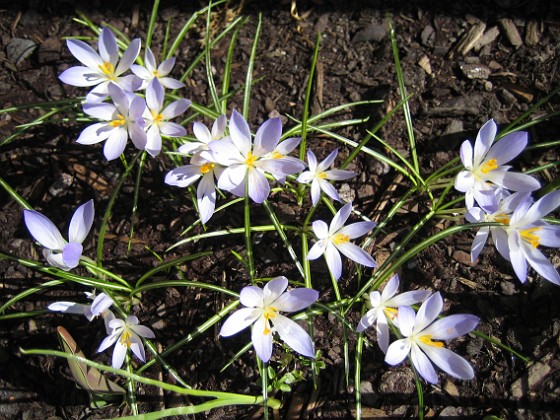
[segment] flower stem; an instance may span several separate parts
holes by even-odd
[[[252,244],[251,231],[251,226],[250,213],[251,205],[248,188],[248,175],[245,184],[244,216],[244,222],[245,234],[244,232],[246,247],[246,255],[247,265],[251,282],[251,284],[255,285],[255,269],[254,264]]]

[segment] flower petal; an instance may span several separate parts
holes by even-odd
[[[264,293],[262,289],[256,286],[246,286],[241,290],[240,295],[240,303],[244,306],[252,308],[257,307],[262,307],[263,305]]]
[[[337,212],[332,220],[329,228],[329,232],[331,235],[338,232],[342,227],[345,223],[349,217],[352,211],[352,203],[347,203]]]
[[[112,160],[116,159],[123,153],[126,146],[127,141],[128,137],[126,130],[122,129],[114,129],[109,137],[106,141],[104,147],[103,152],[107,160]]]
[[[462,357],[444,347],[437,347],[419,344],[431,361],[432,361],[441,369],[451,376],[465,380],[474,379],[474,371],[471,365]],[[425,379],[430,382],[426,377]]]
[[[510,133],[503,137],[492,145],[486,157],[487,160],[496,159],[497,166],[501,166],[517,157],[525,148],[528,142],[528,136],[527,132],[519,131]]]
[[[326,246],[325,253],[325,259],[330,272],[335,280],[337,280],[341,277],[342,271],[342,265],[341,258],[339,252],[336,247],[329,242]]]
[[[560,286],[560,275],[555,268],[542,252],[528,244],[523,244],[522,246],[524,250],[524,255],[529,263],[541,276],[550,281]]]
[[[409,339],[400,339],[395,341],[389,346],[385,355],[385,362],[393,366],[400,364],[408,355],[410,352],[411,347],[411,343]]]
[[[61,250],[65,247],[66,242],[61,235],[57,227],[46,217],[37,211],[31,210],[23,210],[24,216],[24,222],[32,237],[44,247],[53,250]]]
[[[480,319],[476,316],[469,314],[456,314],[441,318],[437,320],[425,329],[423,330],[422,334],[431,335],[434,340],[449,340],[466,334],[475,329]]]
[[[81,87],[88,87],[96,85],[106,80],[100,72],[96,72],[89,67],[81,66],[75,66],[69,68],[63,72],[58,76],[62,82],[72,86]]]
[[[75,268],[79,263],[83,251],[83,247],[80,243],[72,242],[68,242],[63,249],[62,255],[64,264],[70,268]]]
[[[260,204],[266,200],[270,192],[270,185],[267,179],[264,175],[254,168],[250,168],[248,171],[248,193],[251,199],[256,203]]]
[[[422,331],[430,324],[434,321],[441,312],[443,308],[443,299],[440,292],[436,292],[424,301],[420,307],[416,316],[415,324],[413,330],[413,334],[416,334]],[[399,316],[399,326],[400,324],[400,314]]]
[[[251,138],[249,126],[243,116],[235,110],[233,110],[232,115],[230,119],[230,123],[229,127],[231,140],[235,145],[240,152],[245,156],[251,149]]]
[[[284,292],[288,286],[288,282],[287,278],[283,276],[280,276],[273,279],[266,283],[263,289],[262,300],[262,305],[266,307],[273,304]]]
[[[368,267],[377,267],[377,263],[375,261],[372,256],[367,253],[361,248],[353,243],[348,242],[344,243],[335,245],[338,250],[348,258],[358,263]]]
[[[468,169],[472,169],[473,167],[473,149],[470,141],[468,140],[464,140],[460,147],[460,158],[462,163],[464,167]]]
[[[296,288],[282,294],[272,303],[274,307],[283,312],[294,312],[299,311],[308,307],[317,301],[319,297],[319,292],[309,288]]]
[[[125,357],[126,356],[128,347],[124,345],[119,341],[117,341],[113,350],[112,361],[112,367],[116,369],[120,369],[121,368],[124,361]]]
[[[118,49],[116,39],[112,31],[108,27],[103,27],[99,36],[98,46],[101,58],[106,62],[114,64],[118,61]]]
[[[272,354],[272,349],[273,343],[272,332],[268,326],[268,321],[264,317],[260,317],[255,323],[252,328],[252,332],[251,337],[254,349],[260,359],[265,363],[269,361]]]
[[[347,226],[342,227],[338,232],[342,234],[347,235],[350,239],[354,239],[362,236],[368,233],[375,227],[377,223],[364,221],[363,222],[359,222],[351,224]]]
[[[81,40],[67,39],[67,46],[73,56],[79,60],[83,64],[91,69],[99,69],[99,66],[103,64],[103,60],[95,50],[91,46]]]
[[[491,119],[483,125],[479,131],[475,142],[473,160],[473,167],[477,167],[483,162],[484,158],[488,152],[493,142],[497,132],[497,126],[493,119]]]
[[[436,372],[430,360],[425,353],[423,353],[416,343],[412,343],[411,348],[411,359],[412,363],[419,374],[421,376],[428,382],[434,384],[438,383],[438,377]]]
[[[483,227],[478,230],[472,243],[471,248],[471,260],[472,262],[476,261],[480,253],[484,247],[486,243],[490,231],[488,227]]]
[[[281,339],[291,348],[297,352],[307,357],[315,357],[315,351],[313,341],[309,335],[302,327],[292,320],[282,315],[277,315],[272,321]]]
[[[271,118],[264,122],[257,131],[255,136],[253,148],[253,154],[256,156],[263,156],[273,151],[278,144],[282,133],[282,124],[280,118]]]
[[[261,314],[261,311],[256,309],[250,308],[243,308],[236,311],[229,316],[224,323],[221,328],[219,335],[226,337],[233,335],[246,328],[257,320]]]
[[[93,222],[95,213],[94,210],[94,203],[92,199],[77,208],[72,217],[69,228],[69,241],[72,242],[82,243],[85,239],[91,229]]]
[[[115,70],[115,75],[120,75],[129,69],[136,59],[140,51],[141,46],[141,42],[139,38],[135,38],[130,44],[121,57]]]
[[[515,272],[520,281],[523,283],[526,281],[527,273],[527,261],[523,253],[520,242],[522,241],[519,236],[518,232],[512,232],[508,237],[509,253],[510,261]]]

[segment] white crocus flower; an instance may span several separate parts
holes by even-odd
[[[187,155],[191,155],[202,151],[209,150],[208,144],[213,141],[222,139],[227,125],[227,116],[222,115],[214,121],[211,131],[203,124],[199,122],[193,122],[193,132],[197,140],[189,142],[180,146],[177,152]]]
[[[108,89],[113,103],[84,104],[84,113],[103,121],[89,126],[84,129],[77,140],[78,143],[89,145],[105,141],[103,152],[107,160],[113,160],[119,157],[123,152],[129,137],[138,150],[144,150],[147,142],[147,135],[144,129],[145,123],[143,116],[146,106],[145,99],[135,95],[128,95],[116,85],[110,85]]]
[[[109,309],[114,303],[111,297],[110,297],[104,293],[100,293],[97,297],[94,293],[85,292],[88,299],[92,300],[92,304],[82,304],[74,302],[62,301],[55,302],[49,305],[48,304],[48,309],[55,312],[60,312],[70,314],[84,315],[89,321],[91,321],[100,315],[104,319],[106,330],[108,334],[112,331],[108,323],[114,318],[114,314]]]
[[[398,326],[403,338],[395,341],[389,346],[384,360],[391,365],[400,364],[409,354],[414,367],[423,378],[430,383],[434,384],[438,382],[438,378],[432,362],[445,372],[454,377],[465,380],[474,378],[474,371],[471,365],[463,358],[445,347],[441,340],[449,340],[468,333],[474,329],[479,321],[478,317],[468,314],[457,314],[437,319],[443,307],[443,300],[439,291],[425,300],[416,314],[410,306],[401,306],[398,310]]]
[[[211,152],[207,151],[203,151],[195,154],[190,160],[190,164],[176,168],[167,173],[165,180],[165,184],[181,187],[186,187],[193,184],[200,179],[197,189],[197,203],[202,223],[206,223],[212,216],[215,210],[216,196],[216,188],[214,180],[218,178],[223,168],[214,161]]]
[[[377,340],[379,346],[385,354],[389,345],[389,321],[397,326],[397,308],[401,306],[409,306],[423,301],[430,295],[431,291],[421,290],[410,291],[399,294],[397,292],[399,285],[399,277],[396,273],[387,283],[382,293],[375,291],[371,292],[369,296],[370,298],[371,308],[361,319],[357,328],[357,332],[362,332],[375,323],[376,324]]]
[[[560,248],[560,225],[551,225],[542,220],[547,214],[560,207],[560,190],[556,190],[544,196],[533,204],[531,200],[524,200],[515,210],[508,221],[504,220],[504,228],[493,231],[493,239],[496,247],[500,253],[506,260],[510,261],[517,276],[521,282],[525,282],[527,275],[527,262],[539,274],[550,282],[560,285],[560,275],[554,266],[538,248],[540,245],[548,247]]]
[[[49,264],[60,269],[67,271],[77,266],[82,255],[83,249],[82,244],[89,232],[92,226],[94,217],[94,205],[93,200],[90,200],[77,208],[70,222],[68,234],[69,241],[65,240],[56,226],[46,217],[37,211],[31,210],[24,210],[24,220],[27,228],[34,239],[44,247],[43,254]]]
[[[493,222],[508,225],[512,214],[519,205],[526,201],[532,203],[533,201],[529,193],[516,192],[499,201],[497,207],[494,211],[488,212],[481,208],[476,206],[467,211],[465,217],[470,223]],[[471,261],[475,261],[484,247],[490,233],[492,233],[493,240],[495,245],[501,246],[502,242],[496,240],[496,236],[502,236],[506,233],[505,226],[493,226],[489,227],[483,227],[478,230],[471,246]]]
[[[111,30],[105,27],[100,33],[98,42],[99,53],[83,41],[70,39],[66,41],[70,52],[85,66],[75,66],[64,71],[59,77],[62,82],[73,86],[84,87],[97,86],[86,95],[86,102],[96,103],[102,101],[109,95],[108,86],[112,84],[116,84],[125,91],[131,92],[136,90],[141,86],[142,80],[134,75],[121,76],[124,72],[128,70],[137,57],[141,47],[140,39],[133,40],[120,59],[116,39]]]
[[[140,325],[137,316],[131,315],[124,320],[118,318],[112,319],[109,323],[109,327],[113,330],[101,343],[97,351],[101,352],[114,345],[112,360],[112,367],[118,369],[122,366],[124,359],[129,348],[142,362],[145,362],[145,352],[141,337],[148,338],[154,338],[155,336],[152,330],[146,326]]]
[[[302,173],[298,176],[297,181],[304,184],[311,183],[311,195],[313,206],[318,203],[322,191],[329,196],[332,200],[340,201],[340,198],[335,188],[329,181],[333,180],[335,181],[346,180],[357,175],[353,172],[345,170],[329,169],[334,162],[338,153],[338,149],[334,149],[322,162],[317,163],[317,159],[314,153],[310,149],[307,153],[307,157],[309,170]]]
[[[342,273],[342,264],[339,251],[352,260],[368,267],[376,267],[377,265],[374,259],[361,248],[349,241],[351,240],[360,237],[371,231],[376,226],[376,222],[359,222],[344,226],[352,211],[352,204],[348,203],[339,210],[334,217],[329,227],[323,220],[313,221],[312,228],[318,240],[309,251],[307,259],[312,260],[316,259],[324,254],[326,262],[331,273],[337,281]]]
[[[504,188],[514,191],[528,192],[540,188],[540,183],[529,175],[508,171],[512,167],[504,165],[520,154],[525,148],[528,141],[526,132],[514,132],[508,134],[498,141],[493,143],[498,129],[496,123],[491,118],[479,131],[474,146],[467,140],[462,143],[460,150],[460,156],[465,169],[458,174],[455,180],[455,187],[459,192],[464,192],[467,209],[473,208],[475,200],[484,210],[493,211],[497,206],[497,199],[494,190],[498,188]]]
[[[146,46],[144,62],[144,67],[133,63],[131,66],[131,71],[142,80],[141,89],[146,89],[149,85],[149,84],[155,80],[159,81],[163,87],[170,89],[177,89],[186,86],[182,82],[167,76],[172,70],[175,64],[175,57],[164,60],[158,67],[153,53],[149,47]]]
[[[228,191],[240,197],[245,197],[245,187],[247,183],[249,197],[255,202],[260,204],[268,197],[270,190],[269,182],[265,175],[267,173],[271,174],[275,179],[283,179],[287,175],[298,172],[301,168],[300,164],[295,164],[292,160],[281,158],[276,159],[268,157],[278,145],[281,137],[282,127],[280,118],[273,118],[266,121],[260,126],[255,135],[254,144],[251,140],[251,135],[249,127],[243,116],[234,110],[231,117],[229,127],[230,134],[229,138],[210,142],[208,146],[212,152],[216,162],[225,167],[218,180],[218,188]]]
[[[266,284],[263,289],[256,286],[245,286],[240,293],[240,302],[245,308],[239,309],[229,316],[222,326],[220,335],[226,337],[233,335],[252,325],[252,343],[257,354],[263,362],[268,362],[272,354],[273,338],[273,333],[277,332],[281,339],[290,347],[297,352],[308,357],[314,357],[315,353],[313,342],[307,332],[294,321],[280,314],[280,312],[295,312],[306,308],[318,300],[319,294],[314,289],[303,288],[293,289],[287,292],[288,281],[285,277],[281,276],[273,279]]]
[[[146,108],[143,115],[146,122],[147,138],[145,149],[151,156],[157,156],[161,150],[162,146],[162,135],[169,137],[182,137],[186,135],[186,131],[184,127],[176,123],[167,121],[185,112],[192,102],[186,99],[180,99],[170,104],[163,109],[165,96],[163,87],[157,80],[149,84],[146,90]]]

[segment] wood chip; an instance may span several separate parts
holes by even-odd
[[[432,70],[429,59],[426,55],[423,55],[418,62],[418,64],[426,73],[430,75],[432,74]]]
[[[542,29],[542,26],[535,20],[529,20],[526,25],[525,42],[528,46],[533,46],[537,45],[540,41]]]
[[[479,51],[481,49],[485,46],[493,42],[498,36],[500,32],[497,26],[493,26],[483,34],[483,36],[478,39],[473,47],[475,51]]]
[[[448,56],[451,59],[457,54],[464,56],[470,51],[472,50],[474,46],[483,35],[486,28],[486,23],[481,22],[471,27],[469,31],[462,37],[460,41],[455,48],[451,50]]]
[[[533,91],[526,87],[516,84],[511,84],[507,83],[502,85],[502,87],[512,93],[519,98],[529,103],[533,101],[535,95]]]
[[[517,28],[511,19],[507,18],[499,19],[499,23],[502,29],[509,41],[511,45],[517,48],[523,44],[521,37]]]

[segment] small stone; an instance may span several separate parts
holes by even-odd
[[[378,395],[374,390],[372,382],[368,381],[362,381],[360,384],[360,389],[362,401],[366,405],[371,406],[375,406],[378,401]]]
[[[418,64],[426,73],[430,75],[432,74],[432,70],[429,58],[425,55],[423,55],[418,62]]]
[[[37,44],[33,41],[29,39],[19,38],[12,38],[8,44],[6,48],[7,52],[7,57],[10,62],[17,66],[18,65],[30,56],[37,47]]]
[[[490,68],[483,64],[478,63],[474,64],[469,64],[465,63],[465,64],[460,65],[460,69],[467,78],[472,79],[481,79],[486,80],[490,76],[491,72]]]
[[[433,47],[435,40],[435,30],[431,25],[427,25],[423,30],[421,34],[421,41],[424,46],[429,47]]]
[[[472,266],[476,265],[476,262],[472,262],[470,254],[466,252],[461,250],[458,250],[454,252],[452,256],[453,260],[454,260],[459,263],[468,266]]]

